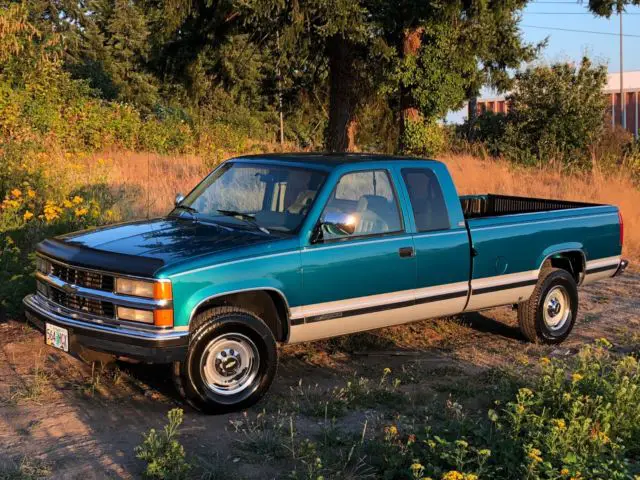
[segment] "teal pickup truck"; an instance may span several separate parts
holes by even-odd
[[[166,217],[120,224],[70,234],[41,242],[37,248],[37,292],[24,298],[27,319],[43,331],[47,344],[77,354],[84,348],[148,362],[172,363],[175,383],[190,405],[207,412],[219,412],[246,407],[259,399],[272,383],[277,367],[277,343],[305,342],[434,317],[447,316],[504,305],[516,305],[522,333],[530,341],[554,344],[565,340],[575,323],[578,307],[578,286],[620,274],[628,264],[621,257],[624,224],[616,206],[495,195],[459,196],[445,165],[436,161],[361,154],[281,154],[237,157],[221,164],[185,197],[178,195],[174,208]]]

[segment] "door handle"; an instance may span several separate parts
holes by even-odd
[[[409,257],[413,257],[414,255],[414,248],[412,247],[403,247],[398,250],[398,252],[400,257],[404,258]]]

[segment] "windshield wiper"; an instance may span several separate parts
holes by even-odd
[[[174,206],[174,210],[181,209],[186,211],[191,215],[193,223],[197,223],[198,219],[196,214],[198,213],[197,209],[194,208],[190,206],[179,204]]]
[[[226,216],[237,217],[250,223],[256,227],[261,231],[266,234],[270,234],[270,231],[266,228],[260,225],[255,218],[255,215],[243,212],[232,210],[218,209],[217,212],[221,214]]]
[[[198,213],[197,209],[194,208],[190,206],[179,204],[174,207],[176,209],[183,209],[191,213],[195,213],[194,214]]]

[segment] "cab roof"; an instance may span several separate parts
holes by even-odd
[[[239,160],[244,161],[264,161],[278,163],[299,164],[307,166],[319,166],[331,169],[345,164],[364,163],[369,163],[403,161],[418,161],[423,162],[440,163],[435,161],[421,158],[369,153],[306,153],[277,153],[245,155],[229,159],[233,161]]]

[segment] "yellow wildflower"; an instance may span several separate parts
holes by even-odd
[[[418,462],[414,462],[410,467],[410,469],[415,477],[421,476],[423,471],[424,471],[424,466]]]
[[[525,410],[525,408],[522,404],[518,404],[516,407],[516,412],[519,414],[523,414]]]
[[[27,194],[29,198],[34,198],[36,196],[36,192],[32,189],[30,187],[27,191]]]
[[[578,382],[584,378],[582,374],[576,373],[575,372],[572,376],[572,380],[574,383]]]
[[[563,399],[564,401],[568,401],[572,398],[570,393],[564,393],[563,395]]]
[[[540,363],[544,365],[547,365],[551,363],[550,359],[547,357],[543,357],[540,359]]]
[[[570,473],[568,469],[567,468],[563,468],[562,470],[561,468],[560,475],[565,476],[566,476]]]
[[[564,420],[562,419],[553,419],[552,421],[553,425],[557,427],[559,430],[563,430],[566,429],[566,424]]]
[[[33,213],[29,211],[25,211],[24,216],[23,214],[23,219],[26,221],[30,220],[34,215]]]
[[[465,474],[464,476],[464,480],[478,480],[478,476],[474,474]]]
[[[75,211],[75,216],[78,217],[84,216],[87,212],[88,214],[88,209],[86,208],[76,208]]]
[[[519,394],[522,396],[527,396],[525,397],[532,396],[533,396],[533,391],[528,388],[520,388],[519,390]]]
[[[387,367],[385,368],[384,368],[383,372],[386,376],[387,375],[391,373],[391,369]]]
[[[82,203],[84,201],[83,198],[77,195],[72,199],[72,200],[75,205]]]
[[[541,456],[540,457],[541,451],[538,449],[534,448],[529,451],[528,456],[531,460],[537,463],[541,463],[543,460]]]
[[[468,447],[468,443],[466,441],[462,440],[456,440],[455,443],[458,446],[462,448],[466,448]]]
[[[22,194],[21,190],[20,190],[16,188],[12,190],[11,191],[11,195],[15,198],[19,198]]]
[[[478,451],[478,453],[480,456],[489,457],[491,454],[491,450],[487,449],[482,449]]]
[[[453,470],[446,473],[442,476],[442,480],[464,480],[464,475],[456,470]]]
[[[74,204],[69,200],[66,200],[66,198],[63,202],[63,206],[66,208],[72,208]]]
[[[51,201],[47,201],[44,208],[44,216],[47,222],[57,219],[62,211],[62,209],[56,205]]]

